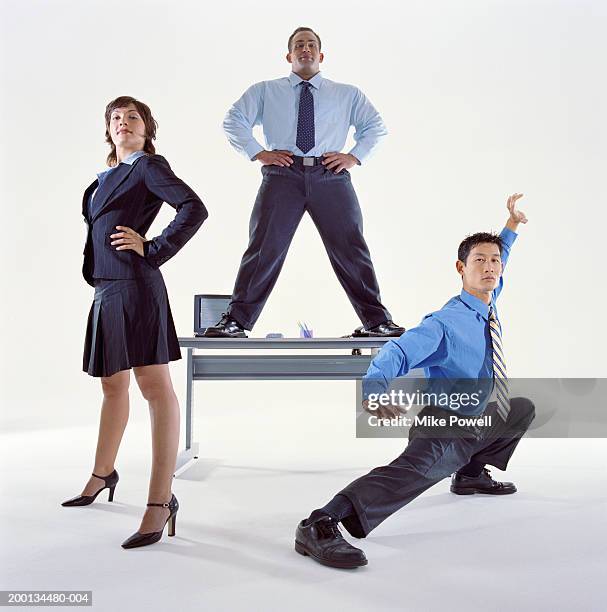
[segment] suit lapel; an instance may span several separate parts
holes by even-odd
[[[96,212],[91,221],[94,221],[104,210],[107,206],[112,195],[121,184],[125,181],[132,171],[139,160],[137,160],[132,164],[121,164],[105,179],[95,195],[96,204],[95,206]]]

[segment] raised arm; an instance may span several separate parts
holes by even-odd
[[[223,122],[223,129],[230,143],[239,152],[246,156],[249,160],[253,160],[265,148],[253,137],[253,126],[260,124],[263,111],[263,102],[264,82],[255,84],[247,89],[240,99],[235,102],[229,110]]]
[[[507,207],[510,214],[505,227],[514,232],[516,232],[520,223],[526,224],[528,220],[524,213],[516,208],[516,203],[524,194],[516,193],[508,197],[507,203]]]
[[[503,272],[509,258],[512,246],[517,236],[517,230],[520,223],[524,224],[528,222],[526,215],[521,211],[516,208],[516,202],[523,197],[523,194],[516,193],[508,197],[507,204],[507,208],[510,214],[504,228],[500,234],[502,245],[502,251],[501,255],[502,263],[502,275],[496,288],[493,292],[493,298],[496,299],[501,293],[503,286]]]

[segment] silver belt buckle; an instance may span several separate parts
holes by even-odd
[[[306,166],[314,166],[315,164],[315,158],[313,157],[303,157],[303,165]]]

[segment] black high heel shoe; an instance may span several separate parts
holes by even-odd
[[[144,533],[136,532],[128,538],[122,543],[122,547],[127,549],[149,545],[157,542],[161,539],[164,528],[164,525],[161,530],[156,532]],[[171,499],[168,503],[148,503],[147,506],[162,507],[168,508],[170,513],[165,525],[168,523],[168,536],[175,536],[176,515],[179,508],[179,504],[177,499],[173,493]]]
[[[99,476],[93,473],[92,475],[97,478],[104,480],[104,486],[93,495],[88,496],[86,495],[80,495],[65,501],[61,505],[65,507],[84,506],[91,504],[96,498],[100,492],[109,487],[108,501],[112,502],[113,500],[115,487],[119,480],[119,476],[115,468],[112,473],[107,476]]]

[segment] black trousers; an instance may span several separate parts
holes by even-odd
[[[344,519],[342,523],[351,535],[360,538],[365,537],[384,520],[432,486],[467,464],[473,459],[478,462],[492,465],[502,470],[506,469],[508,462],[518,443],[535,417],[534,403],[525,398],[511,398],[511,410],[505,423],[497,413],[497,405],[494,401],[488,404],[484,414],[491,415],[491,428],[464,428],[456,426],[442,428],[438,436],[436,427],[415,426],[410,429],[409,442],[404,452],[387,466],[378,467],[354,481],[340,492],[352,502],[356,513]],[[430,406],[423,409],[418,415],[446,416],[445,410]]]
[[[291,167],[262,166],[263,179],[256,198],[249,225],[249,245],[242,258],[228,313],[247,329],[252,329],[262,310],[277,280],[293,237],[304,213],[309,213],[321,236],[332,266],[338,278],[363,325],[372,327],[392,318],[381,302],[379,288],[368,248],[363,236],[362,214],[349,174],[345,169],[337,175],[321,165],[305,166],[296,161]]]

